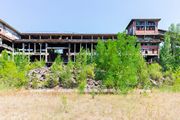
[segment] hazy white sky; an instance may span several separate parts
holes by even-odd
[[[159,28],[163,29],[167,29],[171,23],[180,23],[180,0],[0,0],[0,18],[7,22],[21,32],[58,32],[91,33],[115,33],[120,32],[124,30],[126,26],[132,18],[161,18],[162,20],[160,21]]]

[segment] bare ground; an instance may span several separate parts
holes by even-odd
[[[126,95],[96,95],[93,100],[91,95],[80,95],[76,93],[71,93],[49,92],[33,92],[22,90],[20,91],[16,91],[0,92],[0,120],[176,120],[180,119],[180,93],[168,93],[156,92],[145,94],[134,93]]]

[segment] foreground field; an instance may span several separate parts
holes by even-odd
[[[127,95],[96,95],[93,100],[91,95],[79,95],[75,93],[67,93],[65,94],[57,92],[41,92],[19,91],[14,92],[10,91],[8,92],[0,92],[0,120],[6,119],[9,120],[52,120],[122,120],[178,120],[180,117],[179,110],[180,112],[180,93],[165,93],[155,92],[147,94],[141,94],[135,93]]]

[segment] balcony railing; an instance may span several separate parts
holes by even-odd
[[[143,49],[153,49],[157,50],[159,47],[159,46],[147,45],[148,46],[144,45],[140,47]]]

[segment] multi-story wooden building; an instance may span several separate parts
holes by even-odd
[[[81,47],[85,49],[86,51],[90,51],[91,55],[93,55],[95,51],[95,47],[98,39],[101,39],[105,41],[109,39],[113,40],[117,39],[117,34],[85,34],[63,33],[23,33],[19,32],[11,26],[2,20],[0,20],[0,52],[5,49],[9,52],[12,52],[13,56],[21,52],[28,56],[31,61],[44,59],[46,63],[52,63],[55,59],[58,54],[60,54],[61,55],[64,62],[68,62],[69,58],[75,61],[76,57],[75,57],[78,52],[79,52]],[[147,59],[151,58],[158,57],[159,53],[159,43],[161,42],[161,38],[164,33],[164,31],[158,29],[158,23],[160,19],[132,19],[126,29],[127,29],[127,33],[131,35],[136,35],[138,38],[138,42],[141,42],[142,49],[142,53]]]
[[[138,41],[141,45],[141,51],[142,55],[146,58],[146,60],[150,62],[159,58],[159,50],[160,50],[159,46],[163,39],[164,33],[167,31],[159,29],[158,28],[158,24],[160,20],[161,19],[132,19],[126,28],[128,34],[132,35],[137,36],[138,40]]]

